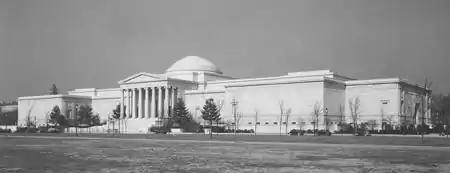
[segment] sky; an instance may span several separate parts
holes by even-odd
[[[139,72],[162,73],[174,62],[186,56],[201,56],[215,63],[226,75],[241,78],[279,76],[298,71],[329,69],[343,75],[359,79],[391,77],[402,77],[414,84],[423,85],[426,76],[433,82],[432,89],[436,92],[450,93],[450,0],[263,0],[178,0],[153,1],[149,0],[0,0],[0,100],[11,100],[21,96],[39,95],[47,93],[54,83],[63,93],[76,88],[118,88],[118,81]]]

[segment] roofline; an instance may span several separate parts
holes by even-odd
[[[18,97],[18,101],[25,100],[30,100],[41,99],[45,99],[62,98],[72,98],[87,99],[91,99],[91,97],[90,96],[86,96],[70,95],[63,95],[59,94],[61,95],[46,95],[34,96],[30,96]]]

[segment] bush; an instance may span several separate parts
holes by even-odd
[[[149,128],[149,131],[152,132],[159,134],[161,133],[163,134],[167,134],[165,133],[170,132],[170,129],[162,127],[154,126],[153,126]]]
[[[0,128],[0,133],[11,133],[12,132],[11,129],[4,129]]]
[[[317,136],[331,136],[332,134],[330,131],[326,130],[318,130],[316,133]]]
[[[306,133],[305,132],[304,130],[297,129],[293,129],[288,133],[292,136],[302,136]]]

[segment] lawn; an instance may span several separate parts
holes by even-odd
[[[235,136],[231,134],[218,136],[214,134],[211,140],[224,141],[236,141],[259,142],[267,142],[304,143],[340,144],[351,144],[384,145],[418,146],[450,147],[450,139],[446,139],[445,137],[441,137],[433,136],[435,137],[426,136],[423,142],[419,135],[399,136],[342,136],[338,135],[330,136],[296,136],[262,135],[239,135]],[[205,141],[210,140],[210,136],[202,134],[181,134],[173,136],[169,135],[141,134],[123,134],[119,135],[95,134],[78,134],[83,137],[108,138],[136,138],[155,139],[178,140],[186,140]],[[19,133],[15,134],[9,134],[16,136],[61,136],[66,137],[70,135],[66,133],[61,134],[47,133],[33,133],[29,134],[25,133]],[[70,137],[76,137],[75,134],[71,134]]]
[[[171,136],[157,137],[148,139],[129,137],[115,138],[95,138],[40,137],[36,138],[26,137],[0,137],[0,173],[6,173],[11,172],[52,173],[89,172],[97,173],[108,172],[126,173],[137,172],[188,172],[197,173],[230,172],[236,173],[247,172],[315,172],[332,173],[336,172],[349,173],[372,169],[371,173],[380,172],[425,172],[429,173],[438,172],[450,172],[450,148],[444,147],[407,147],[387,145],[358,145],[332,144],[325,142],[321,144],[299,142],[295,143],[255,143],[226,141],[224,137],[217,139],[225,141],[210,141],[206,138],[201,140],[184,140],[175,140],[189,137],[172,136],[172,139],[163,139]],[[327,138],[318,136],[317,140]]]

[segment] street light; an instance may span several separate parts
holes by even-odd
[[[236,130],[237,126],[236,119],[236,107],[238,103],[235,98],[233,98],[231,103],[232,105],[232,109],[234,117],[234,127],[235,125],[234,130],[234,136],[236,136]]]
[[[328,108],[325,108],[325,118],[324,116],[325,120],[325,127],[328,132],[328,116],[327,118],[328,114]]]
[[[8,118],[7,120],[8,115],[6,113],[5,115],[5,127],[7,131],[8,129]]]

